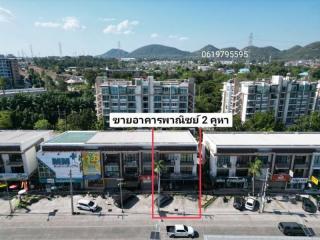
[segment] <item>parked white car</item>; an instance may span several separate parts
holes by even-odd
[[[254,210],[257,203],[257,200],[255,198],[251,197],[250,197],[246,200],[245,207],[246,209],[252,211]]]
[[[93,211],[91,212],[93,212],[97,210],[98,206],[94,201],[86,199],[82,199],[80,200],[79,200],[76,206],[79,210]]]

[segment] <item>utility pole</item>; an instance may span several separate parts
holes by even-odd
[[[261,202],[260,213],[263,213],[264,211],[265,201],[267,188],[268,186],[269,170],[269,168],[267,168],[266,176],[265,179],[263,187],[263,190],[261,198]]]
[[[70,190],[71,206],[71,213],[73,216],[74,212],[73,199],[73,191],[72,176],[72,170],[70,165],[69,175],[70,177]]]
[[[14,213],[13,212],[13,209],[11,201],[9,192],[9,188],[8,183],[6,178],[5,182],[6,186],[7,196],[9,204],[10,210],[10,214]]]
[[[161,171],[159,171],[158,176],[158,203],[157,201],[158,205],[157,203],[158,207],[158,212],[160,216],[160,179]]]

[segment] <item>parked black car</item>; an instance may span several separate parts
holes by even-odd
[[[173,197],[169,195],[165,194],[160,194],[159,197],[157,197],[154,201],[156,206],[158,206],[158,198],[160,202],[160,207],[163,207],[169,204],[173,201]]]
[[[242,211],[245,209],[245,199],[242,197],[236,197],[234,198],[233,207],[236,209]]]
[[[127,191],[123,191],[122,193],[122,198],[123,206],[125,206],[129,201],[135,197],[135,194],[131,193],[133,192]],[[119,194],[117,194],[112,197],[114,201],[114,205],[120,208],[121,208],[121,195]]]
[[[302,203],[302,207],[304,211],[311,213],[315,213],[317,212],[317,208],[315,204],[308,198],[303,198]]]
[[[284,235],[291,236],[308,236],[303,227],[303,226],[295,222],[281,222],[278,224],[278,228]]]

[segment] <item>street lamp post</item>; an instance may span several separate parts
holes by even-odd
[[[72,176],[72,171],[71,166],[69,171],[70,181],[70,190],[71,206],[71,213],[73,216],[74,212],[73,199],[73,191]]]
[[[9,188],[7,180],[5,180],[6,188],[7,196],[10,208],[10,214],[12,214],[13,213],[13,209],[11,201],[9,192]]]
[[[122,188],[122,183],[123,179],[121,178],[117,180],[120,181],[118,185],[119,185],[120,190],[120,194],[121,208],[121,212],[124,213],[123,207],[123,203]]]
[[[261,198],[261,202],[260,213],[263,213],[265,205],[266,191],[267,191],[268,183],[268,179],[270,174],[269,172],[269,168],[267,168],[265,182],[264,180],[263,190]]]

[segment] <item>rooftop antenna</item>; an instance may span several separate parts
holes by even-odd
[[[30,50],[31,58],[33,58],[34,57],[33,52],[33,48],[31,43],[30,45],[29,48],[30,46]]]
[[[249,36],[248,47],[249,47],[248,52],[248,57],[246,61],[246,68],[250,69],[250,62],[251,58],[250,60],[251,54],[251,48],[253,44],[253,33],[251,32]]]
[[[62,46],[61,42],[58,43],[59,51],[60,59],[62,56]]]

